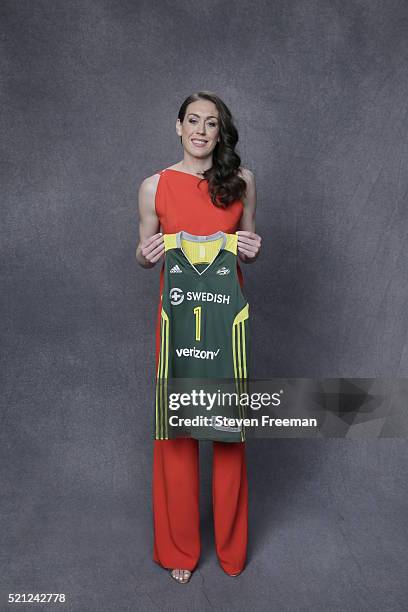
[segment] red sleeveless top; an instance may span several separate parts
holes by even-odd
[[[212,202],[208,190],[208,182],[194,175],[181,171],[167,168],[161,171],[155,198],[155,210],[160,222],[162,234],[174,233],[183,230],[189,233],[199,235],[209,235],[220,230],[226,233],[233,233],[237,231],[244,207],[240,200],[235,201],[225,209],[216,207]],[[158,363],[161,309],[161,298],[159,301],[156,334],[156,368]],[[164,260],[163,262],[160,274],[160,297],[162,293],[164,281]],[[243,286],[243,278],[241,269],[237,260],[237,269],[240,285]]]

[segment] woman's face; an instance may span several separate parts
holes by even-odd
[[[206,100],[199,100],[193,102],[188,105],[184,119],[182,123],[177,118],[176,128],[177,134],[182,137],[182,143],[187,152],[196,157],[205,158],[211,154],[217,143],[219,132],[218,112],[217,108],[213,102]]]

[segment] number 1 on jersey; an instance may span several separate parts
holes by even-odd
[[[201,339],[201,306],[196,306],[193,310],[196,320],[196,333],[195,340],[200,341]]]

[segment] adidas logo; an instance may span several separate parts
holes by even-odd
[[[225,275],[230,273],[230,269],[229,269],[224,266],[220,268],[219,268],[216,273],[217,274],[221,275]]]
[[[170,273],[182,273],[182,271],[178,265],[179,264],[176,264],[170,269]]]

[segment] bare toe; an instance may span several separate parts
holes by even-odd
[[[191,576],[191,571],[187,570],[175,569],[171,571],[171,576],[180,583],[184,583],[188,582]]]

